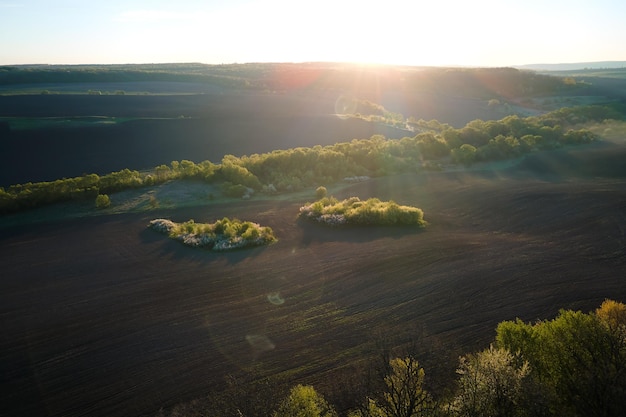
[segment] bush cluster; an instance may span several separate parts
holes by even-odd
[[[217,251],[223,251],[269,244],[276,241],[273,231],[270,227],[263,227],[256,223],[248,221],[242,221],[226,217],[211,224],[201,223],[195,223],[193,219],[183,223],[177,223],[167,219],[155,219],[149,222],[149,227],[189,246],[205,248]]]
[[[325,197],[315,202],[306,204],[300,208],[300,214],[302,218],[313,220],[331,226],[338,226],[346,224],[359,225],[406,225],[424,227],[426,223],[423,217],[423,211],[415,207],[399,205],[393,201],[385,202],[373,197],[363,202],[357,197],[353,197],[340,201],[333,197]]]

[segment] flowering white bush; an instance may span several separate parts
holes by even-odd
[[[315,202],[306,204],[300,208],[300,216],[306,219],[313,220],[331,226],[338,226],[346,224],[365,225],[413,225],[421,227],[427,225],[423,218],[423,211],[416,207],[402,206],[392,201],[384,202],[374,198],[362,202],[357,196],[341,201],[331,197],[325,197]]]
[[[175,238],[181,241],[185,244],[189,246],[197,247],[201,247],[212,246],[215,241],[215,237],[205,233],[200,234],[186,233]]]
[[[150,221],[149,227],[161,233],[168,234],[170,238],[177,240],[188,246],[205,248],[217,251],[223,251],[252,246],[257,246],[271,243],[277,241],[271,228],[263,227],[256,223],[246,222],[225,218],[212,224],[196,223],[192,220],[182,223],[176,223],[166,219],[157,219]]]
[[[346,223],[346,218],[344,215],[336,214],[323,214],[317,218],[317,221],[328,224],[328,225],[335,226],[342,225]]]
[[[155,230],[162,233],[169,233],[175,228],[176,224],[173,222],[169,220],[165,219],[153,219],[155,220],[151,220],[149,226]]]
[[[240,237],[229,239],[221,239],[217,241],[213,247],[213,250],[218,251],[225,251],[240,248],[247,246],[250,246],[252,242],[248,242],[244,240],[244,239]]]
[[[309,218],[313,218],[317,217],[316,213],[314,212],[313,207],[311,204],[303,206],[299,210],[301,215],[302,215]]]
[[[343,180],[347,182],[363,182],[368,180],[371,178],[368,176],[354,176],[350,177],[345,177]]]

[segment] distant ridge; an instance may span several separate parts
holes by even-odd
[[[567,71],[572,70],[595,69],[607,69],[626,68],[626,61],[599,61],[597,62],[564,63],[556,64],[531,64],[515,66],[515,68],[542,71]]]

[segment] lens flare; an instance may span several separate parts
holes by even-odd
[[[263,335],[254,334],[246,335],[246,340],[251,346],[255,353],[260,353],[270,351],[275,349],[275,345],[267,336]]]
[[[280,305],[284,304],[285,300],[282,298],[278,292],[275,292],[268,294],[267,298],[270,303],[274,305]]]
[[[353,98],[341,95],[336,101],[335,104],[335,115],[341,118],[347,118],[348,116],[356,113],[357,105],[357,101]]]

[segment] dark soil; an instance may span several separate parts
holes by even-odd
[[[297,92],[286,93],[245,93],[141,96],[38,95],[0,96],[0,117],[63,118],[95,116],[115,117],[121,120],[117,125],[74,126],[70,121],[67,127],[21,130],[0,129],[0,165],[12,168],[0,170],[0,186],[29,182],[48,181],[94,173],[101,175],[127,168],[140,170],[151,169],[158,165],[186,159],[196,162],[207,160],[218,163],[226,153],[238,156],[303,146],[328,145],[381,134],[388,138],[415,136],[413,132],[354,119],[342,119],[335,116],[335,102],[342,95],[339,91]],[[476,118],[488,119],[501,118],[500,114],[488,109],[484,100],[428,94],[406,95],[395,93],[377,97],[366,97],[384,105],[391,111],[427,120],[438,119],[459,127]]]
[[[617,145],[609,149],[600,146],[536,154],[509,169],[428,173],[376,179],[349,187],[336,196],[378,197],[421,207],[430,226],[424,229],[382,228],[333,229],[295,220],[302,201],[254,201],[181,209],[80,219],[2,229],[0,240],[0,310],[2,338],[0,342],[1,414],[14,416],[153,415],[158,409],[208,394],[222,386],[226,374],[251,371],[263,375],[281,375],[290,381],[324,386],[341,369],[372,354],[379,339],[390,339],[419,327],[442,351],[463,353],[486,347],[493,340],[496,323],[518,317],[526,321],[553,318],[561,308],[593,310],[606,298],[626,301],[626,194],[625,146]],[[271,226],[280,240],[271,246],[229,253],[214,253],[190,249],[146,228],[148,221],[156,217],[207,222],[228,215]]]

